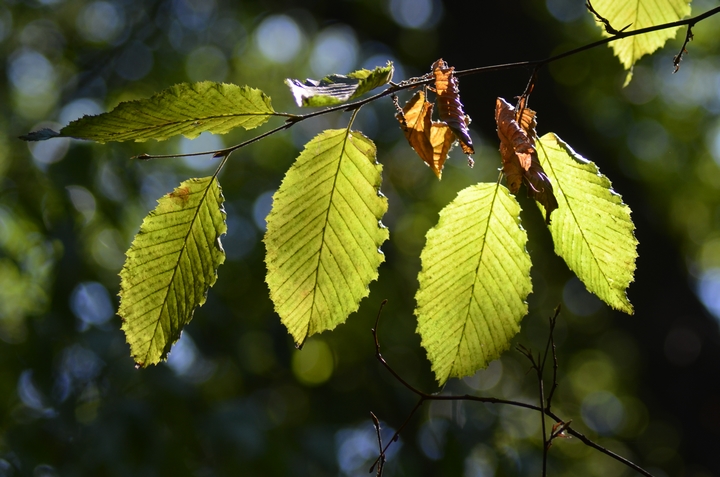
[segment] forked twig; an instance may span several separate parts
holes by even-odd
[[[531,351],[521,346],[519,350],[529,358],[534,368],[539,371],[539,380],[542,384],[542,371],[548,355],[548,350],[552,350],[553,360],[553,385],[549,398],[545,400],[543,385],[539,384],[541,396],[541,407],[518,401],[507,400],[490,397],[481,397],[469,395],[440,395],[430,394],[418,389],[403,379],[390,365],[381,354],[378,331],[380,317],[387,300],[383,300],[379,309],[374,326],[371,331],[374,339],[376,358],[402,385],[420,398],[405,420],[394,434],[390,441],[380,451],[379,455],[370,468],[370,473],[381,462],[385,462],[387,450],[392,443],[397,441],[402,431],[408,424],[410,420],[425,401],[470,401],[497,404],[505,404],[528,409],[540,412],[544,416],[548,416],[556,422],[548,437],[543,429],[544,453],[545,455],[555,438],[564,437],[568,434],[577,438],[586,445],[599,451],[616,460],[646,477],[654,477],[651,473],[625,458],[596,443],[571,427],[572,420],[563,420],[549,409],[549,401],[557,386],[557,359],[554,341],[552,335],[557,317],[560,311],[559,305],[555,310],[554,316],[550,319],[551,327],[550,336],[543,359],[533,357]],[[544,461],[543,470],[547,466]]]

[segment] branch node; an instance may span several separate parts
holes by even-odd
[[[595,16],[596,20],[604,25],[605,31],[609,34],[613,35],[617,35],[624,31],[632,25],[629,24],[620,30],[613,28],[608,20],[599,14],[593,7],[590,0],[586,0],[586,8]]]

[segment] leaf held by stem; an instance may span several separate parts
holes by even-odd
[[[442,59],[438,59],[432,66],[432,71],[435,78],[435,90],[437,97],[438,109],[440,120],[448,124],[460,143],[464,153],[469,155],[474,153],[474,148],[469,133],[468,126],[470,122],[470,118],[464,113],[462,104],[460,100],[458,80],[454,75],[454,67],[449,67],[447,63]]]
[[[539,162],[535,145],[536,112],[522,106],[518,111],[502,98],[498,98],[496,104],[496,111],[495,115],[503,165],[503,172],[507,178],[508,188],[512,193],[516,193],[524,181],[530,196],[543,205],[546,213],[546,222],[549,223],[552,211],[558,208],[558,203],[553,193],[552,184]]]
[[[423,91],[418,91],[406,104],[404,108],[398,108],[397,118],[408,142],[424,162],[432,169],[439,180],[442,175],[442,170],[447,159],[448,154],[455,141],[455,136],[447,123],[440,121],[431,122],[433,103],[428,102]]]

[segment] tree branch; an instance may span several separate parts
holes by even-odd
[[[523,61],[478,67],[454,72],[456,77],[522,68],[533,68],[533,73],[523,96],[527,99],[534,86],[535,79],[539,70],[548,64],[602,45],[625,38],[681,26],[688,26],[688,34],[680,54],[673,60],[677,70],[678,64],[688,42],[692,37],[691,28],[700,21],[720,13],[720,7],[716,7],[699,15],[681,20],[630,31],[621,30],[617,34],[544,59]],[[410,89],[429,84],[434,81],[433,74],[429,73],[422,76],[404,80],[399,83],[391,83],[390,87],[376,94],[364,99],[349,103],[334,106],[305,114],[296,115],[288,113],[276,113],[275,116],[287,117],[286,122],[282,125],[239,144],[227,148],[201,152],[176,155],[155,155],[143,154],[133,157],[142,160],[209,155],[216,157],[225,156],[234,151],[280,131],[287,129],[300,122],[314,117],[339,111],[351,111],[359,109],[364,105],[403,90]]]
[[[539,384],[541,395],[541,407],[518,401],[507,400],[490,397],[481,397],[469,395],[438,395],[427,393],[418,389],[403,379],[389,364],[381,354],[378,331],[380,317],[387,300],[383,300],[376,317],[375,325],[371,330],[374,340],[376,358],[402,385],[419,397],[417,403],[403,423],[394,434],[392,438],[381,451],[379,456],[373,463],[370,472],[379,462],[384,461],[387,450],[392,443],[398,440],[400,434],[420,407],[427,401],[470,401],[497,404],[504,404],[533,410],[551,418],[558,424],[552,430],[548,439],[544,429],[544,416],[543,420],[543,440],[545,449],[549,448],[553,439],[560,437],[566,432],[577,438],[586,445],[599,451],[616,460],[646,477],[654,477],[651,473],[634,463],[602,446],[571,427],[571,420],[564,420],[550,410],[549,405],[545,405],[543,385]],[[529,350],[523,348],[518,349],[530,359],[534,369],[538,371],[539,380],[542,384],[542,369],[539,365],[541,359],[535,360]],[[548,347],[552,349],[554,361],[553,381],[556,382],[557,368],[554,340],[550,337]],[[554,324],[561,308],[557,306],[554,316],[550,319],[551,325],[551,336],[554,329]],[[543,470],[546,465],[544,456]],[[556,389],[554,384],[551,393]],[[548,352],[546,347],[546,359]],[[544,367],[545,358],[542,362]]]

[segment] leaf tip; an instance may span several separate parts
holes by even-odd
[[[37,131],[31,132],[25,135],[19,136],[19,139],[30,142],[42,141],[56,137],[60,137],[62,135],[60,133],[49,128],[44,128]]]

